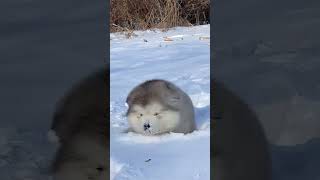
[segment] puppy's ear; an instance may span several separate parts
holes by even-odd
[[[138,88],[140,87],[136,87],[130,92],[129,93],[126,99],[126,105],[130,107],[132,104],[134,100],[138,95]]]
[[[126,107],[130,107],[132,103],[132,97],[129,95],[126,99],[125,107],[126,105]]]
[[[164,82],[164,85],[166,88],[170,93],[167,94],[167,98],[168,97],[170,102],[172,103],[176,103],[180,101],[181,97],[180,96],[178,92],[177,94],[177,88],[170,83],[168,82]]]
[[[175,89],[175,88],[171,83],[164,81],[163,83],[166,88],[171,91],[174,91]]]

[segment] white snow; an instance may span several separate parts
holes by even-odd
[[[158,180],[163,179],[204,180],[209,179],[210,175],[210,87],[210,46],[209,42],[210,32],[210,25],[202,25],[204,26],[184,27],[178,27],[165,32],[157,30],[153,31],[138,31],[134,32],[135,35],[128,39],[123,34],[117,33],[111,34],[110,65],[110,83],[111,89],[110,96],[110,114],[111,126],[110,128],[111,180]],[[196,118],[198,130],[190,134],[185,135],[177,133],[172,133],[160,136],[152,137],[148,137],[133,133],[126,133],[122,132],[128,127],[127,121],[124,115],[127,109],[125,102],[126,96],[133,87],[146,80],[154,78],[169,80],[184,90],[191,98],[195,107],[196,113]]]
[[[111,128],[111,180],[134,180],[181,179],[186,180],[190,179],[201,180],[209,179],[209,138],[210,127],[209,116],[210,95],[209,88],[209,39],[209,26],[197,26],[189,28],[176,28],[166,32],[153,31],[135,32],[138,36],[128,39],[119,34],[111,34],[111,98],[110,102]],[[1,97],[6,107],[2,112],[0,131],[0,180],[50,180],[48,169],[57,146],[48,142],[46,134],[50,126],[54,104],[77,79],[79,80],[94,69],[90,65],[94,66],[90,59],[90,64],[86,61],[78,64],[84,66],[76,74],[70,73],[70,66],[63,65],[59,62],[45,67],[58,66],[60,74],[54,73],[56,68],[46,68],[36,69],[32,63],[22,65],[14,63],[0,66],[5,90]],[[196,110],[197,123],[200,130],[188,135],[172,134],[156,137],[146,137],[132,133],[126,134],[120,132],[128,126],[124,115],[127,108],[124,103],[127,93],[136,85],[144,80],[152,78],[162,78],[172,81],[188,93],[192,99]],[[295,180],[313,180],[319,177],[318,165],[319,161],[320,140],[315,140],[302,145],[278,147],[272,146],[274,180],[290,179]],[[173,41],[163,41],[166,36]],[[48,79],[60,79],[54,83]],[[18,70],[24,75],[13,73]],[[6,77],[11,77],[10,81],[5,81]],[[39,77],[39,73],[46,75]],[[67,72],[71,76],[64,76]]]
[[[123,166],[123,164],[119,164],[119,163],[112,159],[110,159],[110,179],[114,179],[121,170]]]

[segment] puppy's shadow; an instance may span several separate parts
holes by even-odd
[[[210,123],[210,105],[207,106],[199,108],[194,107],[195,113],[195,119],[198,131],[199,130],[201,130],[207,127]]]
[[[133,128],[127,127],[129,128],[126,128],[120,132],[123,134],[134,133],[136,133],[131,129]]]

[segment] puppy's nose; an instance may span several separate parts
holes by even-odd
[[[145,123],[144,126],[144,131],[148,130],[150,128],[150,124],[149,123]]]

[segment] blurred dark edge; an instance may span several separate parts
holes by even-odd
[[[225,83],[229,88],[243,99],[257,114],[269,139],[273,162],[273,180],[292,179],[310,180],[319,179],[320,175],[318,169],[320,162],[320,156],[316,153],[320,148],[320,114],[319,110],[320,98],[320,1],[314,0],[305,1],[293,0],[226,0],[211,1],[211,76]]]
[[[214,61],[215,61],[213,52],[214,50],[214,46],[213,46],[215,34],[214,33],[215,23],[214,8],[214,2],[211,0],[210,3],[210,79],[213,79],[214,77],[214,72],[213,74],[214,68]],[[214,179],[213,172],[213,162],[214,154],[217,153],[213,151],[213,143],[214,139],[213,134],[213,121],[212,123],[213,115],[212,104],[213,102],[212,97],[213,97],[212,93],[213,85],[214,84],[210,83],[210,124],[211,124],[210,129],[210,178],[211,180]]]
[[[39,0],[27,0],[21,1],[3,0],[0,4],[0,100],[0,127],[13,127],[27,131],[31,131],[40,136],[44,135],[49,128],[51,121],[52,115],[56,101],[75,83],[102,67],[109,66],[109,1],[89,0],[57,0],[53,1]],[[106,103],[106,118],[109,118],[109,102]],[[109,83],[108,83],[106,93],[107,99],[109,99]],[[109,73],[106,80],[109,82]]]

